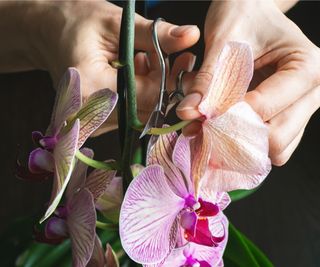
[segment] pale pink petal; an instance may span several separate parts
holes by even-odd
[[[66,194],[67,198],[72,197],[73,194],[79,190],[79,189],[84,187],[85,185],[87,173],[88,165],[79,160],[77,160],[76,164],[73,171],[69,182],[66,190]],[[86,148],[82,148],[80,151],[81,153],[90,158],[93,158],[94,153],[92,149]]]
[[[146,265],[146,267],[177,267],[184,266],[185,262],[186,262],[186,258],[184,254],[184,251],[188,245],[186,245],[186,246],[178,248],[173,249],[169,256],[165,259],[165,261],[159,264],[153,265]]]
[[[115,177],[111,180],[110,184],[107,187],[104,193],[98,199],[96,203],[96,208],[107,218],[113,222],[118,223],[119,219],[120,209],[123,198],[123,181],[121,177]]]
[[[94,202],[96,202],[99,197],[103,195],[107,188],[110,184],[112,180],[115,176],[117,171],[111,170],[96,169],[91,172],[87,178],[85,183],[85,187],[90,191],[94,198]],[[107,161],[105,162],[109,162],[111,161]]]
[[[190,143],[191,145],[192,172],[192,176],[194,184],[194,187],[196,195],[198,195],[199,185],[206,171],[209,161],[212,150],[212,143],[207,141],[208,140],[203,137],[204,133],[201,131],[196,137],[192,139]]]
[[[75,117],[80,119],[80,130],[78,146],[80,148],[89,136],[107,119],[116,105],[118,97],[116,93],[108,89],[103,89],[96,92],[89,97],[87,101],[80,110]]]
[[[69,214],[67,218],[67,223],[70,237],[71,241],[72,253],[72,260],[73,258],[72,267],[85,267],[89,261],[93,252],[95,239],[96,213],[94,206],[93,198],[91,194],[87,189],[84,189],[79,192],[68,202]]]
[[[58,205],[60,201],[68,183],[70,179],[72,171],[74,167],[75,161],[75,155],[77,147],[79,130],[79,120],[76,120],[73,126],[70,131],[60,138],[53,152],[55,163],[55,170],[54,175],[53,188],[50,203],[48,208],[44,216],[40,221],[41,223],[48,218],[54,211]]]
[[[175,194],[168,185],[162,168],[157,165],[150,165],[142,173],[133,180],[127,190],[121,209],[119,224],[119,231],[122,245],[127,254],[135,261],[142,264],[155,264],[160,262],[166,258],[175,244],[176,239],[177,221],[177,216],[184,206],[184,200]]]
[[[109,266],[106,266],[106,261],[105,254],[104,250],[103,250],[101,242],[97,235],[95,235],[95,240],[93,252],[89,262],[88,263],[86,267],[107,267]]]
[[[251,108],[246,102],[239,102],[221,116],[215,119],[206,121],[203,126],[203,135],[204,143],[212,143],[212,151],[207,174],[207,182],[205,186],[209,186],[216,191],[229,191],[237,189],[250,189],[259,185],[269,173],[271,168],[270,160],[268,157],[268,130],[260,118]]]
[[[175,166],[179,168],[183,175],[183,180],[185,184],[184,187],[186,187],[189,194],[194,194],[194,190],[193,183],[191,175],[191,155],[190,142],[190,138],[186,137],[181,134],[178,138],[178,139],[174,148],[172,156],[172,161]]]
[[[52,153],[51,153],[44,149],[40,148],[37,148],[31,152],[29,156],[29,160],[28,165],[30,172],[35,173],[43,173],[44,171],[53,172],[54,168],[54,159]]]
[[[82,103],[80,85],[80,76],[78,72],[75,68],[68,68],[68,69],[62,78],[60,82],[58,87],[51,119],[50,125],[47,130],[46,135],[56,135],[65,121],[73,115],[77,113],[80,108]]]
[[[106,249],[106,255],[105,253],[106,257],[107,267],[118,267],[120,266],[119,263],[118,259],[115,253],[112,248],[109,244],[107,244]]]
[[[216,117],[222,114],[226,111],[233,105],[242,99],[247,90],[253,74],[253,57],[251,49],[248,44],[236,42],[228,42],[222,50],[216,62],[211,83],[208,89],[208,93],[202,102],[199,106],[199,111],[208,118]]]
[[[183,173],[175,165],[172,160],[173,151],[178,138],[177,134],[175,132],[167,134],[160,135],[157,141],[153,147],[148,155],[147,161],[147,165],[158,164],[163,167],[166,179],[169,185],[173,191],[175,193],[179,196],[183,198],[189,195],[187,179],[190,179],[190,177],[184,177]]]

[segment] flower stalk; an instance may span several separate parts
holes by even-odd
[[[133,177],[130,168],[132,156],[134,133],[134,128],[141,128],[142,125],[138,118],[137,111],[135,77],[134,64],[134,28],[135,6],[135,0],[124,1],[120,33],[119,56],[119,62],[123,67],[118,70],[118,76],[117,85],[119,97],[119,107],[118,111],[119,131],[122,155],[122,173],[124,184],[124,189],[128,186]]]
[[[79,160],[83,162],[89,166],[97,169],[110,170],[120,170],[120,167],[118,163],[116,162],[105,162],[97,161],[89,157],[88,157],[78,150],[75,155]]]

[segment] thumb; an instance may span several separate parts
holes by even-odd
[[[168,54],[174,53],[192,46],[199,40],[200,35],[200,31],[196,25],[188,25],[178,26],[164,21],[160,21],[158,25],[158,35],[161,48]],[[139,15],[136,15],[135,20],[135,48],[139,50],[148,51],[154,51],[154,46],[152,40],[152,20],[148,20]]]

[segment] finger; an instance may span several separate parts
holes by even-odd
[[[140,53],[137,53],[134,59],[135,70],[135,74],[138,75],[146,75],[148,74],[150,70],[150,66],[148,58],[146,54],[147,53],[142,52],[138,52]]]
[[[247,93],[245,99],[262,118],[265,121],[267,121],[296,101],[301,97],[308,91],[315,86],[313,82],[313,79],[308,71],[303,69],[296,70],[295,68],[290,70],[281,70],[277,72],[265,80],[254,90]]]
[[[183,71],[190,72],[192,71],[196,61],[196,56],[193,54],[189,52],[185,52],[177,57],[175,60],[171,71],[171,75],[175,77],[179,74],[179,72],[183,70]]]
[[[189,52],[185,52],[177,57],[174,62],[169,78],[168,83],[168,91],[170,92],[176,89],[176,81],[178,76],[181,70],[182,71],[191,72],[194,66],[196,60],[196,56],[193,54]],[[184,79],[184,77],[183,76],[182,83]]]
[[[283,166],[290,158],[299,144],[303,135],[305,128],[303,128],[299,133],[287,147],[281,154],[271,157],[271,161],[273,165],[278,166]]]
[[[200,36],[200,32],[197,26],[193,25],[189,25],[179,26],[166,22],[160,22],[158,25],[158,34],[159,40],[161,47],[166,53],[170,54],[190,47],[195,44],[198,40]],[[140,50],[147,51],[154,51],[154,46],[152,40],[152,21],[144,18],[142,16],[136,15],[135,22],[135,48]]]
[[[319,108],[320,102],[320,87],[316,87],[304,96],[284,110],[271,119],[268,124],[269,130],[269,145],[270,149],[269,152],[270,158],[275,158],[279,155],[281,155],[292,142],[305,126],[314,112]]]

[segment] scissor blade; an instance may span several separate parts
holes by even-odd
[[[156,108],[152,113],[147,123],[144,128],[143,132],[141,133],[140,138],[144,137],[149,131],[152,128],[158,127],[163,125],[164,121],[164,114]]]

